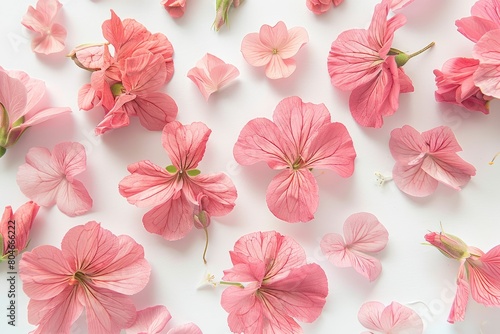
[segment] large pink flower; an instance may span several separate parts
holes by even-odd
[[[240,285],[228,287],[223,293],[221,300],[222,307],[229,313],[228,322],[231,332],[248,334],[261,333],[278,333],[297,334],[302,333],[302,329],[295,319],[305,322],[312,322],[318,318],[322,311],[328,292],[327,276],[318,264],[307,264],[304,250],[296,241],[289,237],[284,236],[274,231],[252,233],[239,238],[234,247],[234,251],[230,252],[233,268],[225,271],[221,284],[230,283]]]
[[[236,189],[228,176],[222,173],[203,175],[196,168],[204,154],[208,138],[211,132],[204,123],[197,122],[186,126],[176,121],[166,125],[162,134],[162,144],[173,163],[165,169],[146,160],[129,165],[128,170],[131,174],[123,179],[119,185],[120,194],[127,198],[128,202],[139,207],[155,207],[143,216],[144,227],[150,232],[161,235],[168,240],[175,240],[183,238],[192,228],[195,220],[195,208],[203,204],[203,209],[209,216],[222,216],[227,214],[233,209],[236,196]]]
[[[0,157],[2,157],[8,148],[17,142],[26,129],[32,126],[43,122],[64,113],[72,112],[69,107],[41,108],[42,100],[46,92],[45,82],[32,78],[22,71],[6,71],[0,67]]]
[[[311,169],[331,169],[343,177],[350,177],[354,170],[354,160],[356,155],[350,135],[343,124],[331,122],[330,114],[324,104],[305,103],[297,96],[286,98],[279,103],[274,112],[273,121],[265,118],[258,118],[250,121],[244,126],[234,147],[233,152],[236,161],[244,166],[260,162],[266,162],[270,168],[282,170],[271,182],[267,190],[266,199],[269,208],[275,216],[288,222],[306,222],[312,220],[319,202],[318,186]]]
[[[7,259],[11,255],[16,256],[24,250],[28,244],[29,240],[29,236],[33,222],[39,210],[39,205],[31,201],[29,201],[21,206],[13,213],[11,206],[7,206],[5,209],[0,222],[0,240],[4,241],[0,244],[1,250],[0,261]]]
[[[457,292],[448,319],[450,323],[464,320],[466,308],[468,302],[469,294],[478,302],[487,306],[500,306],[500,245],[496,246],[486,253],[475,247],[468,246],[460,238],[443,232],[439,233],[432,232],[425,235],[426,241],[437,248],[441,253],[448,257],[460,261],[460,266],[457,281]]]
[[[475,173],[475,168],[458,156],[457,152],[462,150],[450,128],[445,126],[441,126],[427,131],[421,134],[410,126],[406,125],[392,131],[389,143],[390,151],[396,162],[393,171],[393,178],[398,188],[409,195],[420,197],[428,196],[434,192],[439,182],[458,190],[467,183]]]
[[[478,42],[481,37],[490,30],[500,29],[500,3],[496,0],[479,0],[471,7],[471,16],[460,19],[455,22],[459,32],[469,39],[474,42]]]
[[[358,319],[363,326],[378,333],[385,334],[422,334],[424,326],[421,318],[415,311],[396,302],[393,302],[389,305],[385,307],[382,303],[373,301],[371,302],[367,302],[362,305],[358,313]],[[373,334],[373,332],[365,332],[362,334]]]
[[[69,333],[72,325],[85,308],[89,334],[119,333],[121,329],[129,327],[134,323],[136,316],[136,309],[129,295],[137,294],[148,284],[151,269],[144,257],[143,247],[138,244],[128,235],[116,236],[95,222],[88,222],[87,224],[77,226],[69,230],[62,240],[61,249],[48,245],[38,246],[30,252],[24,253],[20,262],[20,274],[24,291],[30,299],[28,306],[28,322],[38,326],[33,334],[52,333]]]
[[[245,59],[250,65],[258,67],[266,66],[265,72],[267,77],[271,79],[287,78],[295,71],[296,63],[293,58],[302,46],[307,43],[309,39],[306,30],[301,27],[295,27],[288,30],[284,22],[280,21],[275,26],[263,25],[260,29],[260,33],[250,33],[244,37],[241,46],[241,51]]]

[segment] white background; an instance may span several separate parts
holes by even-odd
[[[215,1],[188,0],[185,16],[174,21],[156,0],[126,1],[101,0],[89,1],[65,0],[60,17],[68,31],[66,52],[50,56],[36,55],[30,50],[29,33],[19,22],[32,1],[0,1],[0,65],[7,69],[19,69],[46,82],[52,106],[70,106],[73,112],[30,129],[0,160],[0,208],[11,205],[16,209],[28,200],[20,191],[15,180],[16,173],[30,147],[43,146],[51,149],[61,141],[78,141],[86,147],[88,155],[87,171],[80,175],[94,201],[92,210],[83,216],[68,218],[55,208],[41,208],[32,230],[30,248],[47,243],[59,247],[62,237],[72,227],[94,219],[117,235],[128,234],[145,247],[145,255],[152,267],[151,280],[145,289],[133,297],[139,309],[158,304],[166,305],[174,317],[168,326],[193,321],[207,334],[229,334],[225,312],[219,304],[223,287],[196,289],[205,269],[201,259],[205,233],[194,229],[184,240],[169,242],[144,230],[141,220],[146,210],[130,205],[118,192],[118,182],[128,174],[126,165],[146,158],[165,167],[171,163],[162,147],[160,132],[147,132],[135,118],[129,127],[112,131],[100,137],[93,136],[93,128],[102,118],[102,110],[78,111],[77,93],[80,86],[89,81],[90,75],[63,56],[74,47],[84,43],[103,42],[101,23],[110,17],[111,8],[123,19],[134,18],[153,32],[163,32],[174,45],[175,76],[164,88],[177,102],[179,109],[178,120],[184,123],[203,121],[213,130],[200,168],[203,173],[224,171],[231,177],[239,192],[235,208],[228,216],[215,219],[209,229],[208,269],[219,278],[231,265],[229,252],[238,238],[250,232],[272,230],[294,237],[305,249],[309,261],[318,263],[326,272],[329,282],[329,293],[323,313],[313,324],[303,324],[304,333],[360,333],[363,329],[356,317],[362,303],[373,300],[389,303],[395,301],[414,307],[424,318],[427,333],[488,333],[497,333],[500,325],[500,310],[480,305],[470,299],[465,322],[450,325],[446,321],[454,294],[458,263],[441,255],[437,250],[421,244],[427,231],[439,231],[441,222],[445,230],[486,251],[500,243],[498,203],[500,188],[500,166],[487,163],[500,148],[498,101],[491,102],[491,115],[469,112],[457,106],[435,103],[433,71],[451,57],[471,56],[472,43],[456,31],[455,20],[469,15],[473,0],[418,0],[400,12],[407,16],[408,23],[396,32],[393,47],[412,53],[434,40],[436,47],[408,62],[404,68],[414,84],[415,92],[401,95],[398,113],[386,119],[382,129],[364,129],[354,122],[348,108],[348,94],[331,86],[325,62],[332,42],[343,30],[368,27],[377,0],[349,0],[319,17],[306,9],[305,0],[250,0],[230,12],[231,25],[216,32],[211,29],[215,11]],[[234,162],[232,149],[243,126],[255,117],[271,117],[275,107],[281,99],[293,95],[301,97],[305,102],[324,103],[332,114],[332,120],[344,123],[351,134],[357,154],[354,176],[344,179],[329,171],[314,171],[320,188],[320,203],[314,220],[308,223],[290,224],[279,220],[270,213],[265,202],[266,189],[275,172],[263,164],[241,167]],[[392,181],[379,188],[375,183],[374,171],[390,175],[394,162],[387,146],[391,130],[407,124],[422,132],[441,125],[451,126],[463,148],[462,157],[477,168],[477,174],[461,192],[440,185],[433,195],[422,199],[412,198],[399,191]],[[318,243],[325,233],[342,233],[342,224],[348,216],[359,211],[373,212],[389,231],[389,244],[377,257],[382,260],[383,270],[377,281],[370,283],[351,269],[336,268],[322,256]],[[288,27],[303,26],[311,39],[297,54],[297,70],[287,79],[272,81],[265,77],[263,68],[254,68],[246,63],[240,52],[241,39],[248,33],[258,31],[262,24],[274,25],[282,19]],[[207,51],[236,66],[242,73],[232,85],[213,95],[207,103],[186,74]],[[27,299],[18,280],[18,332],[6,325],[7,282],[6,265],[0,266],[0,333],[25,333],[35,328],[27,322]],[[74,327],[74,333],[86,333],[85,323],[81,318]]]

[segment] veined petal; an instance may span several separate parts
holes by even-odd
[[[473,49],[473,57],[480,61],[479,67],[473,75],[474,82],[481,90],[483,94],[499,98],[500,94],[499,65],[500,67],[500,29],[496,29],[485,33],[475,45]]]
[[[455,21],[455,25],[457,26],[457,30],[463,35],[470,40],[476,44],[482,36],[489,31],[500,28],[500,25],[498,25],[488,19],[483,18],[476,16],[472,16],[470,17],[466,17]]]
[[[281,58],[278,54],[273,54],[269,62],[267,63],[265,71],[266,76],[271,79],[277,79],[286,78],[290,76],[294,72],[296,68],[296,63],[294,59],[285,59]]]
[[[155,92],[163,86],[167,75],[167,71],[165,66],[163,57],[158,54],[154,55],[150,52],[145,52],[126,58],[124,66],[125,66],[124,73],[122,77],[123,86],[125,87],[127,91],[137,95],[142,95]]]
[[[167,94],[160,92],[150,92],[143,95],[139,95],[133,100],[125,104],[123,107],[128,113],[137,115],[142,126],[151,131],[161,131],[167,123],[174,121],[178,112],[178,108],[176,102]]]
[[[383,304],[375,301],[370,301],[372,302],[367,302],[363,304],[360,308],[358,312],[358,319],[361,324],[366,328],[377,331],[382,331],[384,330],[381,323],[382,312],[383,312],[385,308]]]
[[[9,125],[11,125],[24,115],[29,110],[26,110],[27,101],[27,92],[26,88],[20,80],[10,77],[8,73],[3,70],[0,70],[0,99],[1,103],[7,112],[9,116]]]
[[[25,122],[18,127],[21,129],[28,128],[28,127],[41,123],[57,116],[71,112],[71,109],[68,107],[56,107],[52,108],[49,108],[41,110],[37,112],[30,117],[28,116]]]
[[[167,334],[202,334],[201,330],[196,324],[192,323],[185,323],[187,324],[179,325],[169,330]]]
[[[244,58],[250,65],[259,67],[265,65],[269,63],[273,54],[272,52],[272,48],[269,48],[262,43],[259,37],[259,33],[250,33],[245,36],[242,41],[241,47],[241,51]]]
[[[284,22],[280,21],[273,27],[265,24],[260,28],[259,37],[262,44],[270,51],[274,49],[278,49],[285,44],[288,38],[288,31],[286,26]]]
[[[434,154],[432,153],[438,152],[439,154],[448,152],[453,153],[463,151],[450,127],[444,126],[440,126],[427,131],[426,131],[421,134],[423,139],[429,147],[429,153]]]
[[[391,1],[383,1],[376,5],[375,8],[371,23],[368,29],[370,45],[375,45],[378,52],[381,57],[385,57],[389,51],[394,36],[394,32],[406,23],[406,17],[400,14],[395,15],[389,19],[386,19],[391,5]]]
[[[500,306],[500,245],[493,248],[485,254],[478,258],[473,255],[466,260],[466,266],[468,273],[471,293],[473,298],[480,303],[489,306]]]
[[[77,142],[64,142],[56,145],[53,150],[51,158],[51,166],[56,166],[57,170],[63,171],[63,172],[70,181],[72,181],[73,177],[85,171],[86,169],[86,154],[85,149],[83,145]]]
[[[500,5],[495,1],[486,1],[477,1],[471,8],[471,14],[474,16],[481,17],[490,20],[495,23],[500,28],[500,18],[498,14],[500,10]]]
[[[229,313],[228,320],[228,324],[231,331],[235,333],[249,332],[250,333],[263,333],[264,320],[263,315],[263,306],[259,299],[256,298],[255,292],[258,287],[257,283],[250,283],[246,288],[234,287],[228,287],[222,292],[221,301],[222,307]]]
[[[145,333],[150,334],[156,334],[160,333],[171,319],[171,315],[165,306],[161,305],[155,305],[157,306],[149,307],[137,312],[137,316],[134,325],[126,329],[126,333],[129,334]]]
[[[388,232],[386,229],[373,214],[365,212],[361,212],[350,215],[346,220],[343,227],[344,235],[346,242],[346,247],[362,252],[378,252],[385,248],[388,241]]]
[[[457,280],[457,288],[455,297],[448,317],[448,322],[453,323],[457,321],[463,321],[465,318],[465,314],[470,292],[470,288],[469,284],[466,279],[465,269],[466,265],[463,263],[461,263]]]
[[[62,180],[58,185],[56,197],[56,203],[60,211],[67,215],[71,217],[81,215],[89,211],[92,207],[93,201],[85,187],[82,182],[78,180],[74,180],[70,182],[67,180]]]
[[[389,142],[389,147],[392,155],[395,160],[402,165],[405,164],[414,165],[422,160],[424,154],[428,152],[427,144],[422,135],[417,130],[410,126],[406,125],[401,128],[397,128],[391,131],[391,136]]]
[[[288,36],[285,43],[278,49],[278,53],[282,59],[286,59],[290,58],[296,55],[300,48],[309,41],[309,38],[306,30],[302,27],[295,27],[288,30]]]
[[[437,187],[438,181],[428,174],[421,168],[423,162],[413,165],[403,164],[396,162],[396,163],[393,169],[393,179],[398,188],[409,195],[417,197],[424,197],[433,193]]]
[[[143,221],[144,226],[148,232],[158,234],[167,240],[177,240],[185,237],[192,228],[194,223],[193,213],[194,209],[193,204],[188,201],[182,194],[179,197],[171,199],[166,202],[155,207],[144,215]]]
[[[363,326],[369,329],[386,333],[423,334],[423,321],[417,313],[411,309],[396,302],[393,302],[385,308],[383,304],[373,301],[371,302],[363,303],[358,313],[358,319]]]
[[[438,181],[447,185],[456,190],[460,190],[460,186],[462,186],[469,182],[471,176],[475,175],[476,170],[473,166],[462,159],[456,153],[440,152],[428,156],[424,159],[421,166],[422,170]]]
[[[33,38],[31,45],[33,51],[37,53],[47,54],[46,55],[59,52],[64,50],[65,46],[65,41],[67,34],[66,29],[61,25],[54,22],[50,28],[50,33],[45,33],[37,37]]]
[[[123,24],[119,17],[115,13],[112,9],[111,11],[111,19],[104,21],[102,25],[102,31],[104,38],[114,46],[115,50],[119,50],[123,43],[125,39],[125,34]]]

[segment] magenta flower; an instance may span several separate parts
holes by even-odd
[[[321,313],[328,294],[328,285],[326,275],[318,264],[306,264],[306,256],[302,247],[294,239],[282,235],[274,231],[253,233],[243,236],[235,243],[234,251],[230,252],[233,268],[225,271],[221,284],[237,285],[226,288],[222,294],[221,305],[229,313],[228,320],[229,327],[233,333],[251,334],[256,333],[284,333],[297,334],[302,333],[302,329],[295,319],[305,322],[312,322],[318,318]]]
[[[33,222],[39,210],[39,205],[31,201],[20,206],[13,214],[12,206],[7,206],[5,209],[0,222],[0,246],[2,247],[1,251],[0,262],[8,258],[10,254],[15,256],[22,252],[27,247],[29,240],[29,236]]]
[[[166,325],[172,318],[170,313],[165,306],[161,305],[147,308],[137,312],[137,316],[134,325],[126,329],[126,334],[157,334],[161,333]],[[198,326],[192,323],[188,323],[183,325],[179,325],[169,330],[166,334],[202,334],[202,333]]]
[[[436,127],[421,134],[409,125],[392,130],[389,146],[392,155],[396,161],[393,171],[393,177],[398,189],[412,196],[421,197],[428,196],[434,192],[440,182],[456,190],[468,183],[471,177],[475,175],[475,168],[458,156],[457,152],[462,150],[450,128],[445,126]]]
[[[65,46],[65,41],[67,33],[65,28],[60,24],[56,23],[55,19],[62,5],[58,0],[37,0],[36,9],[31,6],[28,7],[28,11],[23,17],[21,23],[30,30],[36,33],[36,37],[33,38],[31,46],[33,51],[37,53],[48,54],[56,53],[62,51]]]
[[[144,257],[144,249],[129,236],[116,236],[95,222],[90,222],[70,229],[63,238],[60,249],[48,245],[38,246],[30,252],[24,253],[20,262],[20,274],[24,291],[30,299],[28,306],[28,319],[31,324],[38,326],[33,333],[69,333],[72,325],[85,308],[89,334],[108,333],[117,333],[122,329],[130,327],[136,319],[136,310],[130,296],[142,290],[148,284],[151,269]]]
[[[434,70],[435,77],[437,88],[435,95],[436,101],[450,103],[462,106],[471,111],[478,111],[488,115],[489,112],[489,101],[493,98],[483,94],[479,88],[474,83],[473,76],[479,65],[479,60],[468,58],[452,58],[445,62],[442,71]]]
[[[322,14],[326,12],[333,6],[337,6],[341,4],[344,0],[306,0],[306,4],[307,8],[315,14],[318,15]]]
[[[352,267],[359,273],[372,282],[380,275],[382,268],[380,261],[368,253],[378,253],[384,249],[388,241],[388,232],[373,214],[363,212],[359,212],[348,217],[343,226],[344,234],[344,238],[340,235],[336,233],[329,233],[322,237],[321,244],[321,250],[335,266],[342,267]]]
[[[497,0],[478,0],[471,8],[471,12],[472,16],[460,19],[455,22],[459,32],[463,34],[467,38],[476,43],[486,33],[492,30],[500,29],[500,23],[499,6]]]
[[[500,306],[500,245],[496,246],[486,253],[475,247],[468,246],[459,238],[453,235],[442,232],[438,233],[432,232],[425,235],[426,241],[437,248],[441,253],[448,257],[460,261],[460,266],[457,281],[457,292],[447,321],[451,323],[464,320],[466,308],[469,296],[470,293],[475,301],[487,306]]]
[[[411,309],[396,302],[393,302],[389,305],[385,307],[382,303],[373,301],[371,302],[367,302],[362,305],[358,313],[358,319],[363,326],[371,330],[368,332],[364,332],[364,334],[373,334],[372,330],[382,334],[423,334],[423,322],[421,318],[416,312]]]
[[[222,216],[228,214],[233,208],[237,194],[234,185],[228,176],[222,173],[203,175],[196,168],[204,154],[208,138],[211,132],[203,123],[197,122],[186,126],[176,121],[166,125],[162,134],[162,143],[173,164],[165,168],[156,165],[146,160],[129,165],[128,170],[131,174],[123,179],[119,185],[120,194],[126,198],[128,202],[139,207],[154,207],[143,218],[144,227],[150,232],[161,235],[168,240],[175,240],[183,238],[192,228],[195,220],[196,208],[203,205],[203,211],[210,216]]]
[[[51,153],[47,148],[37,147],[31,148],[26,155],[26,163],[19,167],[16,179],[21,191],[29,198],[42,206],[52,206],[56,204],[61,212],[69,216],[76,216],[86,213],[92,206],[92,200],[85,187],[82,182],[74,177],[86,170],[86,159],[85,148],[79,143],[64,142],[56,145]]]
[[[162,0],[161,3],[172,18],[179,18],[183,16],[185,12],[186,0]]]
[[[268,187],[266,197],[267,204],[272,213],[278,218],[288,222],[306,222],[312,220],[319,202],[318,185],[311,170],[316,168],[333,170],[343,177],[350,177],[354,170],[354,160],[356,156],[350,135],[344,125],[340,123],[332,123],[329,112],[324,104],[303,103],[299,97],[294,96],[286,98],[279,103],[274,112],[273,121],[265,118],[259,118],[252,120],[245,125],[241,132],[233,150],[234,157],[239,164],[250,165],[259,162],[266,162],[270,168],[280,170],[279,174],[275,176]]]
[[[260,32],[247,34],[243,39],[241,46],[241,51],[245,59],[250,65],[258,67],[266,66],[265,72],[267,77],[271,79],[287,78],[296,70],[296,63],[293,58],[302,46],[307,43],[309,39],[306,30],[301,27],[295,27],[288,30],[284,22],[280,21],[274,26],[264,25],[260,28]]]

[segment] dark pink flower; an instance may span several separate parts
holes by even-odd
[[[7,206],[5,209],[0,222],[0,245],[2,249],[0,258],[0,262],[8,257],[9,254],[17,255],[25,249],[29,241],[29,236],[33,222],[39,210],[39,205],[31,201],[29,201],[21,206],[13,213],[11,206]]]
[[[282,333],[297,334],[302,333],[302,329],[295,319],[305,322],[312,322],[318,318],[321,313],[328,294],[328,285],[326,276],[322,268],[316,264],[307,264],[304,250],[296,241],[289,237],[284,236],[274,231],[252,233],[244,236],[235,243],[234,251],[230,252],[233,268],[225,271],[222,284],[235,284],[239,286],[230,286],[223,292],[221,300],[222,307],[229,313],[228,322],[231,332],[248,334],[261,333]]]
[[[176,18],[182,17],[184,15],[186,3],[186,0],[162,0],[161,3],[164,7],[171,17]]]
[[[396,302],[393,302],[389,305],[385,307],[382,303],[373,301],[371,302],[367,302],[362,305],[358,313],[358,319],[363,326],[380,334],[422,334],[424,326],[421,318],[416,312],[411,309]],[[371,332],[364,332],[367,334],[374,334]]]
[[[136,310],[130,296],[142,290],[148,284],[151,269],[144,257],[143,247],[138,244],[128,235],[116,236],[95,222],[89,222],[70,229],[63,238],[60,249],[48,245],[38,246],[31,251],[24,253],[20,262],[20,276],[23,283],[23,290],[30,299],[28,306],[28,321],[37,327],[33,334],[52,333],[69,333],[72,325],[85,308],[89,334],[117,333],[122,329],[130,327],[136,320]]]
[[[458,156],[457,152],[462,150],[450,128],[445,126],[436,127],[421,134],[410,126],[406,125],[392,131],[389,146],[392,155],[396,161],[393,171],[393,177],[398,189],[410,195],[420,197],[428,196],[434,192],[439,182],[459,191],[475,174],[475,168]]]
[[[299,97],[294,96],[286,98],[279,103],[274,112],[273,121],[265,118],[259,118],[249,121],[242,130],[233,150],[234,157],[239,164],[250,165],[259,162],[266,162],[270,168],[282,171],[273,178],[267,190],[266,199],[269,208],[275,216],[288,222],[306,222],[312,220],[319,202],[318,185],[310,169],[331,169],[343,177],[350,177],[354,170],[354,160],[356,155],[350,135],[344,125],[340,123],[332,123],[329,111],[323,104],[304,103]]]
[[[463,18],[455,22],[459,32],[463,34],[467,38],[474,42],[478,42],[483,35],[491,30],[500,29],[500,5],[497,0],[478,0],[471,8],[471,12],[472,16]]]

